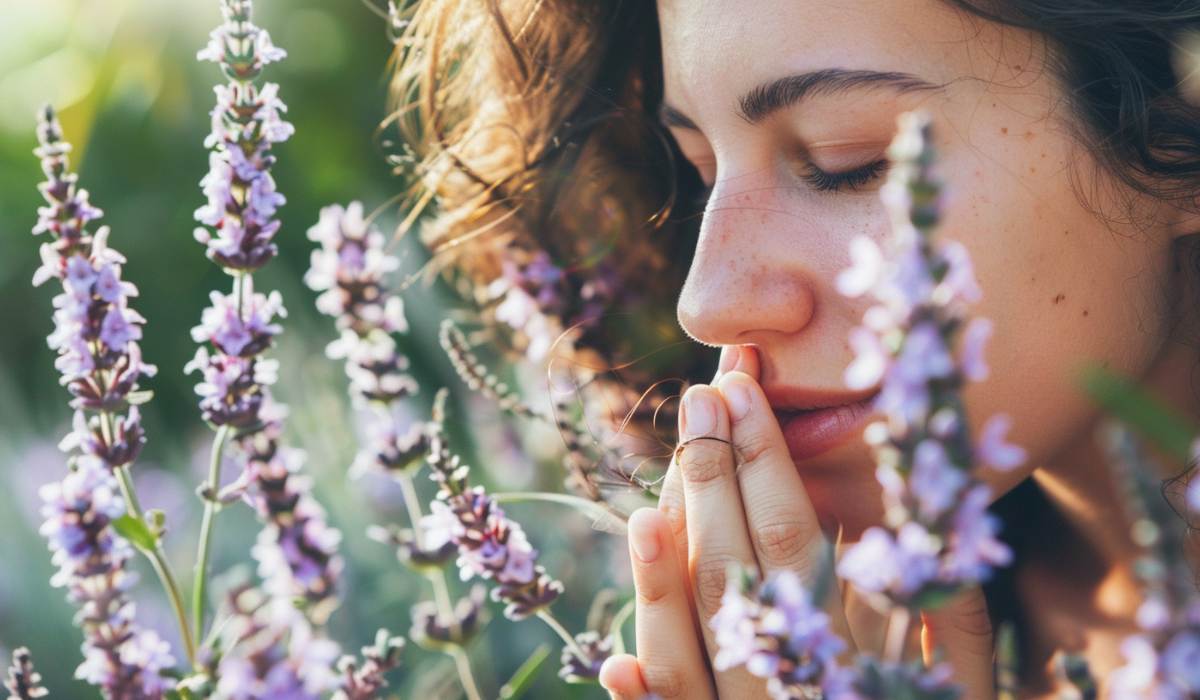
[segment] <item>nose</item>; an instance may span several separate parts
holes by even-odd
[[[696,251],[677,305],[677,321],[694,340],[711,345],[758,344],[767,346],[804,329],[813,318],[815,307],[813,278],[800,244],[806,234],[811,235],[814,224],[785,199],[787,190],[774,183],[768,172],[760,175],[718,180],[706,205]]]

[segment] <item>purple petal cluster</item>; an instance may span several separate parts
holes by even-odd
[[[468,643],[479,631],[487,620],[484,604],[486,592],[483,586],[479,584],[472,586],[467,596],[459,599],[447,617],[433,601],[423,601],[412,607],[412,626],[409,637],[425,648],[438,648],[461,647]]]
[[[205,245],[208,257],[229,270],[252,272],[266,264],[278,252],[273,240],[281,225],[274,215],[286,199],[277,191],[270,171],[275,162],[271,147],[289,138],[293,132],[293,126],[281,118],[287,108],[278,96],[278,84],[266,83],[260,88],[256,83],[264,65],[284,58],[286,52],[273,46],[267,32],[251,22],[251,0],[223,0],[221,6],[224,23],[212,32],[208,45],[197,54],[198,60],[217,62],[230,82],[215,88],[217,100],[212,113],[212,129],[204,144],[211,149],[208,172],[200,182],[208,202],[194,212],[196,219],[210,228],[196,228],[195,237]]]
[[[613,636],[603,635],[592,629],[575,635],[575,647],[564,647],[561,654],[559,676],[564,681],[570,683],[597,683],[603,662],[613,654]]]
[[[963,696],[962,688],[951,680],[952,669],[949,665],[939,664],[927,669],[922,663],[898,663],[882,662],[869,656],[861,656],[857,663],[852,697],[856,700],[891,700],[897,698],[908,698],[914,700],[957,700]]]
[[[5,681],[5,687],[10,694],[9,700],[34,700],[47,696],[48,692],[41,684],[41,676],[34,667],[32,657],[28,649],[24,647],[20,647],[13,651],[12,664],[9,668],[7,677]]]
[[[385,277],[399,268],[399,260],[385,251],[386,237],[363,218],[363,204],[354,201],[346,207],[335,205],[322,208],[318,223],[309,229],[308,237],[321,246],[312,252],[310,268],[305,276],[306,285],[318,292],[317,309],[334,318],[342,337],[330,344],[326,354],[332,359],[344,359],[352,397],[359,406],[369,409],[365,424],[366,439],[352,470],[378,470],[386,473],[416,467],[427,448],[424,426],[406,418],[399,402],[417,392],[417,382],[407,373],[408,360],[398,349],[393,335],[408,330],[401,297],[388,292]]]
[[[563,331],[561,316],[565,309],[565,276],[563,271],[552,263],[546,251],[536,251],[522,264],[509,257],[502,258],[502,274],[488,286],[489,298],[499,301],[494,310],[495,319],[522,334],[525,342],[525,354],[531,360],[538,361],[544,358],[555,341]]]
[[[343,686],[343,680],[334,668],[340,654],[338,645],[315,631],[307,619],[284,598],[264,598],[258,589],[242,587],[230,592],[230,618],[223,628],[224,646],[228,651],[221,657],[217,670],[216,696],[230,700],[315,700]]]
[[[263,356],[283,329],[276,321],[286,315],[279,292],[256,293],[251,273],[266,264],[276,253],[272,240],[280,225],[274,214],[283,201],[269,172],[275,161],[269,148],[290,136],[293,128],[279,117],[285,109],[275,84],[256,85],[264,65],[284,58],[284,52],[272,45],[267,32],[251,22],[250,0],[221,0],[223,22],[197,58],[217,62],[230,82],[216,89],[217,101],[207,145],[210,149],[210,170],[202,182],[209,203],[196,211],[196,218],[213,229],[197,229],[197,236],[207,247],[207,255],[234,278],[234,289],[228,294],[215,292],[191,336],[201,346],[184,371],[202,374],[197,388],[203,418],[213,425],[234,428],[234,441],[245,464],[239,484],[265,525],[253,549],[268,592],[281,597],[306,599],[313,620],[323,619],[336,603],[335,586],[343,562],[337,552],[340,534],[328,526],[324,511],[311,495],[309,483],[298,474],[304,455],[282,443],[286,408],[272,399],[271,388],[278,376],[278,363]]]
[[[845,642],[831,631],[829,617],[814,605],[810,592],[793,572],[782,572],[771,577],[748,597],[743,591],[743,582],[737,577],[731,577],[719,611],[710,621],[719,650],[713,664],[718,671],[743,666],[754,675],[768,680],[768,691],[772,697],[781,700],[815,697],[834,698],[851,698],[849,690],[853,677],[849,670],[839,665],[836,658],[845,648]]]
[[[125,507],[116,482],[104,463],[86,455],[76,460],[75,469],[61,481],[45,485],[41,491],[45,521],[40,532],[48,539],[58,571],[51,580],[53,586],[67,588],[69,599],[80,607],[76,620],[86,637],[82,647],[85,661],[77,668],[76,676],[100,688],[106,698],[161,698],[175,683],[162,673],[175,664],[168,644],[150,630],[139,628],[134,621],[134,604],[125,596],[137,577],[126,568],[133,553],[130,543],[115,533],[111,522],[125,513]]]
[[[886,526],[870,528],[842,559],[837,572],[866,591],[886,594],[898,603],[908,604],[986,579],[994,567],[1009,564],[1012,552],[996,538],[999,523],[988,512],[989,490],[969,473],[978,464],[1009,470],[1024,462],[1025,452],[1005,439],[1012,422],[1005,414],[991,416],[982,429],[979,441],[972,443],[961,398],[962,385],[988,377],[982,350],[993,329],[987,319],[966,319],[966,308],[982,297],[964,246],[933,236],[940,218],[941,185],[933,174],[934,155],[928,118],[906,113],[889,153],[893,166],[882,196],[891,216],[895,239],[889,255],[868,237],[857,237],[851,245],[852,266],[837,278],[838,290],[851,297],[870,293],[875,301],[849,339],[856,355],[845,376],[846,384],[856,389],[880,388],[873,407],[886,418],[868,427],[864,437],[875,449],[885,502]]]
[[[1108,691],[1111,697],[1153,700],[1183,700],[1200,696],[1200,594],[1197,590],[1189,552],[1187,525],[1162,495],[1160,481],[1153,475],[1164,473],[1164,467],[1156,463],[1129,429],[1115,423],[1103,425],[1101,439],[1112,467],[1130,496],[1126,506],[1132,515],[1131,540],[1143,550],[1133,569],[1144,586],[1144,597],[1135,615],[1140,631],[1124,639],[1120,649],[1126,663],[1108,675]]]
[[[549,605],[563,592],[562,583],[549,576],[537,562],[538,552],[529,543],[520,524],[508,518],[501,507],[480,486],[470,487],[468,479],[469,468],[448,451],[441,433],[440,420],[436,416],[430,430],[430,450],[428,459],[431,469],[431,477],[439,486],[437,498],[431,505],[431,513],[421,521],[426,547],[436,547],[449,540],[458,547],[460,576],[464,581],[476,576],[493,581],[492,598],[506,604],[505,616],[514,620],[524,619]]]
[[[138,381],[155,373],[155,367],[143,362],[139,344],[144,318],[128,305],[137,294],[136,286],[121,279],[124,256],[107,245],[107,226],[90,235],[86,225],[102,213],[89,204],[86,190],[77,187],[77,176],[67,171],[70,144],[63,141],[61,130],[54,112],[47,106],[39,115],[37,150],[47,181],[38,186],[48,205],[39,209],[39,220],[33,231],[35,235],[48,234],[52,240],[41,245],[42,265],[34,276],[35,286],[57,278],[63,291],[53,298],[55,328],[47,342],[58,354],[56,364],[76,410],[74,437],[65,443],[105,461],[113,469],[134,461],[144,442],[139,413],[134,404],[145,399]],[[116,431],[100,431],[96,413],[104,412],[114,423]]]
[[[362,648],[362,663],[350,656],[343,656],[337,666],[344,678],[342,688],[333,696],[333,700],[373,700],[381,696],[381,692],[388,685],[384,676],[399,665],[399,657],[405,646],[404,638],[391,637],[387,630],[381,629],[377,634],[375,645]]]

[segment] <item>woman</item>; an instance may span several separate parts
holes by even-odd
[[[722,350],[717,379],[688,389],[679,414],[680,441],[712,436],[730,442],[690,441],[666,479],[658,511],[637,511],[630,520],[631,559],[638,592],[637,655],[610,658],[600,678],[613,697],[764,698],[763,683],[740,670],[712,673],[713,639],[706,622],[716,611],[731,561],[810,576],[826,541],[853,541],[882,515],[871,455],[859,438],[870,392],[849,392],[841,379],[853,355],[846,340],[865,303],[838,295],[834,283],[854,235],[886,238],[889,223],[876,191],[888,166],[884,153],[900,113],[920,109],[933,117],[942,174],[951,192],[942,232],[968,248],[985,298],[973,311],[994,321],[989,380],[966,390],[966,405],[974,421],[1002,411],[1013,417],[1012,439],[1030,455],[1021,470],[986,474],[1017,555],[1008,577],[923,619],[927,645],[943,647],[970,699],[993,696],[991,622],[1003,617],[1019,623],[1022,686],[1030,698],[1053,692],[1052,654],[1060,648],[1085,655],[1099,679],[1123,663],[1118,642],[1135,629],[1134,612],[1140,597],[1121,499],[1092,438],[1099,411],[1076,388],[1077,369],[1090,362],[1134,378],[1185,415],[1200,417],[1200,394],[1190,382],[1197,360],[1197,187],[1200,183],[1200,114],[1183,96],[1186,61],[1174,61],[1187,29],[1200,29],[1200,2],[868,0],[661,0],[657,3],[464,2],[419,6],[408,28],[395,86],[407,134],[425,165],[422,185],[440,196],[442,210],[430,238],[486,278],[497,246],[527,236],[565,260],[605,253],[652,295],[678,283],[671,270],[687,271],[676,309],[679,324],[696,342]],[[828,606],[861,651],[879,651],[883,624],[850,588]],[[677,192],[700,192],[705,204],[700,221],[670,203]]]

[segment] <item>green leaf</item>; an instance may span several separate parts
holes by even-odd
[[[140,390],[129,393],[125,399],[128,404],[132,406],[142,405],[152,400],[154,394],[152,390]]]
[[[151,552],[155,550],[158,543],[157,539],[145,522],[131,515],[127,514],[112,521],[113,528],[121,535],[130,541],[141,550]]]
[[[509,681],[500,688],[498,697],[507,700],[518,698],[523,695],[536,677],[536,673],[540,667],[550,655],[551,649],[548,644],[541,644],[533,653],[517,670]]]
[[[1185,463],[1191,460],[1191,444],[1200,430],[1164,406],[1155,398],[1130,380],[1100,367],[1090,366],[1081,373],[1080,382],[1090,397],[1105,410],[1120,420],[1173,457]]]

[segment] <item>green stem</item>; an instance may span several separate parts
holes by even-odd
[[[167,560],[156,532],[154,549],[149,551],[144,550],[164,587],[178,622],[188,661],[192,667],[196,667],[196,652],[195,645],[188,621],[179,587]],[[147,522],[134,489],[132,477],[126,464],[114,470],[121,491],[131,515],[143,523]]]
[[[581,660],[587,659],[587,655],[580,648],[574,638],[556,618],[548,610],[543,608],[537,611],[536,615],[555,631],[558,635],[577,657]]]
[[[614,616],[610,624],[609,633],[613,640],[614,654],[624,654],[626,650],[623,634],[623,626],[627,619],[631,616],[635,609],[636,599],[630,599]]]
[[[624,534],[628,516],[607,505],[577,496],[566,494],[539,492],[502,492],[490,494],[491,498],[497,502],[520,502],[537,501],[548,502],[575,508],[592,517],[598,522],[606,522],[619,531],[620,534]]]
[[[471,668],[470,661],[464,649],[460,646],[452,645],[447,652],[454,660],[463,688],[468,700],[481,700],[481,695],[475,682]]]
[[[434,596],[440,617],[449,621],[455,638],[462,634],[454,608],[444,570],[440,569],[426,573],[434,590]],[[424,547],[419,524],[423,514],[421,503],[410,473],[402,472],[396,477],[401,487],[413,532],[418,547]],[[464,649],[458,645],[450,645],[446,652],[454,658],[457,671],[465,693],[470,700],[479,700],[480,696],[470,663]]]
[[[208,575],[208,563],[212,536],[216,515],[220,507],[217,497],[223,452],[230,432],[229,425],[223,425],[218,430],[214,438],[211,453],[208,477],[203,486],[202,497],[205,501],[199,536],[198,551],[195,566],[192,593],[192,617],[196,643],[200,643],[204,636],[204,621],[207,598],[206,586]]]

